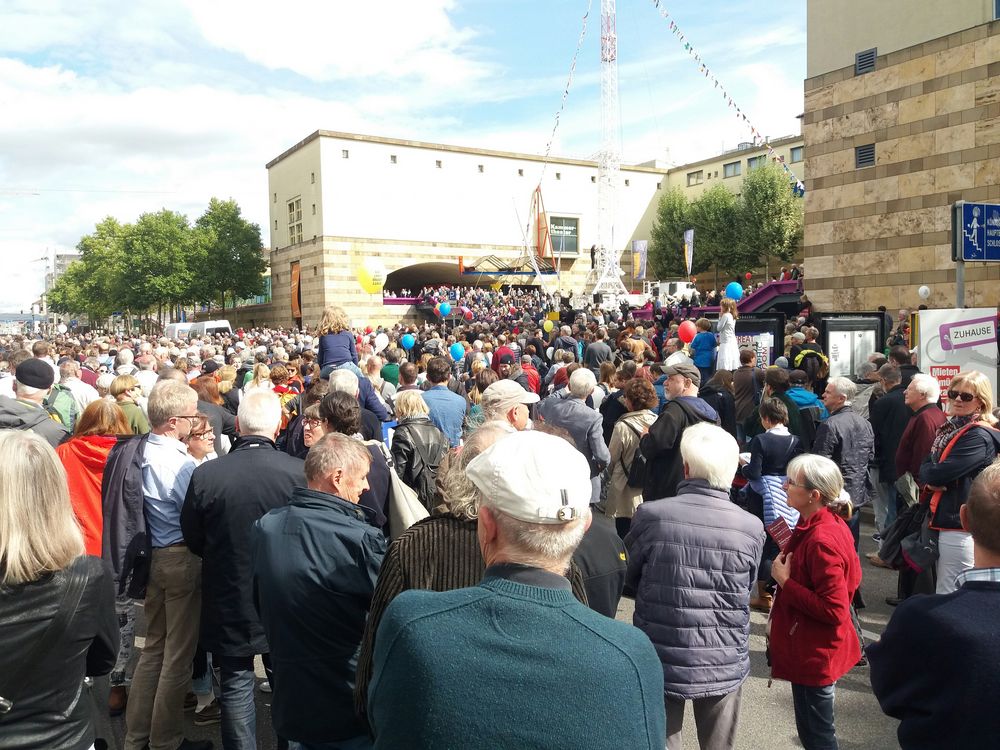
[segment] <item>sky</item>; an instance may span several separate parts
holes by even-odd
[[[0,279],[0,312],[26,310],[42,291],[48,254],[68,252],[107,215],[128,222],[166,207],[196,220],[212,197],[235,199],[269,245],[266,163],[314,131],[322,129],[537,154],[546,152],[588,6],[587,0],[290,0],[284,4],[257,0],[87,0],[5,0],[0,5]],[[617,22],[622,163],[660,162],[682,164],[709,157],[752,137],[687,54],[651,0],[617,0]],[[774,0],[763,14],[756,0],[660,2],[758,130],[772,138],[798,133],[805,71],[805,2]],[[554,156],[592,159],[600,147],[600,0],[591,0],[585,39],[551,149]]]

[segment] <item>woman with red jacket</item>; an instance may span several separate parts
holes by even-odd
[[[852,622],[851,601],[861,582],[861,570],[851,531],[843,517],[851,512],[850,502],[840,500],[844,479],[835,463],[821,456],[807,454],[795,458],[788,464],[786,486],[788,504],[800,513],[800,519],[781,557],[773,562],[771,574],[779,587],[770,616],[770,653],[773,677],[791,681],[798,736],[806,750],[837,750],[834,722],[834,695],[836,681],[856,665],[861,656],[859,640]]]

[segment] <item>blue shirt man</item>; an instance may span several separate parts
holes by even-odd
[[[429,418],[444,433],[452,447],[458,447],[461,441],[466,411],[466,400],[449,390],[447,384],[451,375],[451,362],[444,357],[435,357],[427,363],[427,378],[433,386],[422,394],[429,409]]]

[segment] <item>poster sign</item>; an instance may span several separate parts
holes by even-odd
[[[972,370],[979,370],[988,376],[995,396],[997,389],[997,365],[998,357],[997,334],[997,311],[992,308],[971,308],[967,309],[918,310],[918,367],[937,379],[942,388],[942,399],[946,399],[946,391],[953,378],[961,372]]]
[[[1000,261],[1000,205],[993,204],[960,202],[955,205],[954,222],[959,226],[954,226],[955,250],[953,260],[972,261]]]
[[[774,334],[764,329],[763,331],[751,331],[736,333],[738,349],[751,348],[756,352],[757,357],[755,367],[766,368],[773,362],[777,355],[774,350]]]

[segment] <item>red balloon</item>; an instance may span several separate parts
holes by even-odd
[[[689,320],[685,320],[678,326],[678,338],[685,343],[690,343],[696,335],[697,331],[695,324]]]
[[[366,334],[370,334],[373,332],[373,328],[371,326],[367,326],[365,330]]]
[[[752,274],[751,272],[747,272],[745,275],[745,277],[747,280],[751,280],[752,278]]]
[[[510,314],[513,315],[517,313],[517,308],[513,306],[512,305],[509,309]]]
[[[464,314],[464,316],[465,320],[469,321],[473,320],[474,314],[471,310],[466,310]]]

